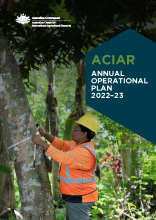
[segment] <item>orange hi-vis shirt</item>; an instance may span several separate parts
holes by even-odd
[[[74,203],[81,202],[79,203],[86,202],[94,202],[98,200],[98,193],[95,181],[96,158],[96,155],[93,143],[92,141],[85,142],[79,145],[78,145],[73,141],[63,141],[56,137],[55,137],[53,141],[49,147],[46,151],[49,156],[61,164],[60,173],[60,192],[61,190],[63,200],[70,202],[76,202]]]

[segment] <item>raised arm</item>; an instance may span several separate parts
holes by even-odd
[[[41,136],[42,136],[51,143],[53,144],[53,148],[54,147],[65,152],[68,151],[69,148],[73,142],[74,141],[63,141],[55,136],[51,135],[45,131],[41,128],[39,128],[39,132]]]
[[[39,128],[39,132],[41,136],[42,136],[51,143],[53,142],[51,141],[53,141],[55,136],[51,135],[45,131],[41,128]]]

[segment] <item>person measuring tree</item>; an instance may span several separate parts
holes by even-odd
[[[99,121],[93,114],[87,113],[80,118],[76,123],[75,128],[71,131],[72,137],[72,141],[63,141],[55,136],[51,135],[46,132],[41,128],[39,128],[40,134],[52,144],[49,145],[38,136],[34,134],[32,137],[34,143],[41,146],[46,152],[49,156],[61,164],[59,176],[60,190],[62,194],[62,200],[66,201],[67,215],[67,220],[89,220],[89,213],[91,208],[98,199],[98,192],[95,181],[96,158],[96,154],[92,140],[99,129]]]

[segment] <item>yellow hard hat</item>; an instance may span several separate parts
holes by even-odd
[[[75,122],[79,124],[80,124],[86,127],[92,131],[96,133],[98,132],[100,123],[99,122],[97,118],[93,115],[89,113],[88,113],[84,115],[77,121]]]

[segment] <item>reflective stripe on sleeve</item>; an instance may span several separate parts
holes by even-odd
[[[74,143],[69,147],[68,151],[73,147],[75,143]]]

